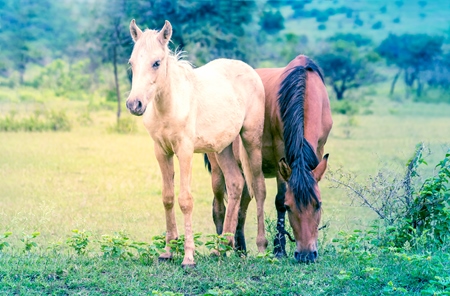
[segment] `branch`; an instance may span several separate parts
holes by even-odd
[[[363,194],[363,193],[353,187],[349,184],[344,183],[332,177],[328,178],[333,182],[334,182],[346,188],[352,192],[357,196],[363,200],[363,204],[364,204],[374,211],[376,213],[377,213],[380,218],[385,219],[386,219],[385,215],[380,212],[379,209],[378,209],[372,205],[369,201]]]

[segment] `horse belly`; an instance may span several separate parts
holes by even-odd
[[[197,133],[195,139],[194,149],[195,153],[203,153],[216,152],[220,153],[224,149],[231,144],[236,137],[240,131],[240,127],[236,126],[228,129],[222,129],[219,133],[216,129],[208,131],[204,129],[202,130],[197,130]]]

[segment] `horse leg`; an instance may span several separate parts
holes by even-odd
[[[162,198],[164,206],[165,211],[166,223],[166,252],[160,255],[159,260],[167,260],[172,258],[172,254],[170,248],[168,245],[170,241],[178,238],[178,234],[175,217],[174,207],[174,176],[173,155],[169,155],[165,154],[159,146],[155,144],[155,153],[162,175],[163,188],[162,189]]]
[[[228,198],[228,202],[223,229],[223,233],[231,233],[235,234],[236,230],[240,200],[245,181],[233,153],[232,146],[231,144],[221,152],[216,154],[216,158],[225,178],[226,188]],[[234,247],[234,237],[228,237],[228,240],[231,246]]]
[[[244,255],[246,255],[246,246],[244,229],[247,212],[248,207],[251,200],[251,197],[248,191],[247,185],[245,183],[242,195],[241,200],[238,218],[238,222],[235,237],[235,242],[236,240],[235,247],[236,251],[240,252]]]
[[[214,194],[212,212],[213,218],[216,228],[217,234],[222,234],[223,230],[223,225],[225,217],[226,209],[224,201],[225,197],[225,180],[214,153],[208,153],[207,156],[211,166],[211,174],[213,194]]]
[[[188,267],[195,266],[194,253],[195,248],[193,235],[192,222],[193,200],[190,187],[191,182],[193,151],[193,147],[187,146],[182,146],[178,151],[177,155],[178,157],[180,169],[180,191],[178,201],[181,210],[184,216],[185,236],[185,242],[184,247],[185,255],[182,264],[183,267]]]
[[[275,204],[277,212],[277,227],[276,225],[277,232],[274,241],[274,255],[279,258],[287,256],[285,246],[286,246],[285,229],[285,221],[286,209],[284,205],[286,189],[286,183],[282,180],[280,176],[277,176],[277,194],[275,200]]]
[[[243,144],[245,151],[241,151],[241,153],[247,153],[248,161],[252,173],[253,183],[253,189],[255,196],[257,207],[257,216],[258,232],[256,241],[259,252],[264,253],[267,247],[268,242],[265,236],[264,205],[266,194],[265,181],[262,169],[262,158],[261,143],[254,140],[260,138],[257,134],[259,130],[255,129],[244,129],[241,133],[242,144]]]

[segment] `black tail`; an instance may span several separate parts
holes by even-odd
[[[310,59],[306,58],[307,62],[305,66],[296,66],[286,71],[287,75],[280,85],[278,103],[284,127],[283,138],[284,136],[286,158],[292,172],[289,182],[289,187],[293,191],[297,207],[306,206],[311,202],[313,197],[319,204],[314,188],[315,182],[312,172],[319,162],[312,147],[304,137],[304,103],[306,87],[306,80],[308,71],[315,72],[320,76],[323,82],[323,76],[318,66]]]
[[[211,165],[208,158],[207,154],[205,152],[204,157],[204,162],[205,168],[207,168],[209,172],[210,174],[212,169],[211,166]]]

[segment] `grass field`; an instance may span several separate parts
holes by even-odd
[[[107,260],[102,258],[98,243],[91,243],[89,258],[77,258],[64,243],[74,229],[91,231],[93,240],[99,240],[102,235],[123,231],[133,240],[150,242],[152,237],[164,233],[165,226],[161,194],[161,178],[153,152],[152,142],[142,125],[141,118],[130,117],[138,127],[135,134],[119,134],[109,131],[115,121],[114,112],[104,106],[89,108],[88,103],[58,99],[44,103],[3,101],[0,105],[2,115],[13,110],[31,113],[37,108],[66,110],[72,125],[71,132],[0,132],[0,233],[12,231],[8,241],[11,245],[0,257],[0,287],[9,293],[30,294],[52,293],[57,294],[145,294],[152,290],[196,294],[226,295],[239,294],[297,294],[301,287],[304,295],[329,294],[357,294],[361,285],[367,288],[367,294],[379,294],[380,290],[395,288],[395,279],[407,291],[418,292],[429,286],[435,275],[430,271],[424,276],[422,285],[408,282],[411,276],[419,277],[421,264],[429,264],[428,259],[420,259],[415,267],[405,271],[407,261],[390,254],[378,254],[378,260],[342,257],[329,245],[341,230],[351,233],[353,229],[365,229],[375,217],[374,212],[352,203],[346,192],[331,188],[332,182],[326,179],[321,182],[324,212],[322,222],[330,225],[320,236],[322,257],[318,264],[312,266],[296,265],[289,259],[273,263],[269,257],[255,258],[256,216],[254,202],[250,208],[246,232],[251,256],[247,259],[227,258],[227,262],[219,263],[207,257],[198,256],[198,270],[186,273],[180,270],[178,259],[174,263],[143,265],[138,261]],[[434,151],[427,162],[435,164],[450,146],[450,105],[416,103],[406,100],[389,100],[384,85],[363,95],[366,102],[362,115],[349,116],[333,114],[334,126],[326,147],[326,152],[330,153],[329,171],[343,170],[355,174],[361,182],[385,167],[402,172],[418,141],[423,141]],[[209,175],[204,168],[202,155],[195,155],[192,187],[194,198],[194,231],[205,235],[214,233],[211,212],[212,194]],[[276,192],[274,180],[267,180],[266,212],[271,224],[275,216],[274,197]],[[36,231],[40,232],[34,253],[23,253],[23,237]],[[432,258],[434,264],[445,267],[449,259],[445,254]],[[182,215],[176,206],[179,231],[183,233]],[[392,271],[404,270],[390,281]],[[376,276],[367,271],[368,267],[377,269]],[[297,276],[285,276],[295,270]],[[207,254],[205,247],[199,247],[202,253]],[[374,286],[378,292],[370,293]],[[121,286],[122,279],[127,283]]]
[[[60,102],[48,108],[65,108],[75,124],[71,132],[13,133],[0,133],[0,195],[0,224],[3,230],[8,230],[19,236],[24,232],[41,231],[41,241],[61,241],[73,229],[86,229],[98,235],[124,230],[134,237],[145,240],[164,231],[164,217],[161,197],[161,182],[159,170],[153,152],[152,142],[143,127],[139,118],[134,118],[138,127],[138,133],[124,135],[108,132],[108,126],[114,123],[114,113],[106,111],[93,111],[90,115],[94,122],[88,126],[77,125],[78,113],[84,103]],[[370,108],[374,114],[356,116],[350,119],[343,115],[334,115],[334,127],[325,149],[330,155],[330,170],[342,169],[353,173],[363,180],[384,166],[401,170],[413,153],[414,147],[420,141],[427,143],[435,153],[433,163],[442,156],[448,144],[450,106],[412,103],[396,103],[376,97]],[[329,180],[324,180],[321,184],[324,201],[324,221],[330,221],[333,230],[359,225],[370,213],[365,208],[349,207],[350,201],[344,192],[330,188]],[[192,187],[195,200],[194,217],[194,230],[207,234],[214,232],[211,215],[212,194],[209,175],[204,168],[202,155],[195,155],[194,172]],[[275,180],[267,180],[268,191],[266,211],[269,217],[275,217],[274,202]],[[256,233],[255,210],[252,206],[247,227],[248,238],[253,241]],[[182,231],[181,215],[177,208],[177,217]]]

